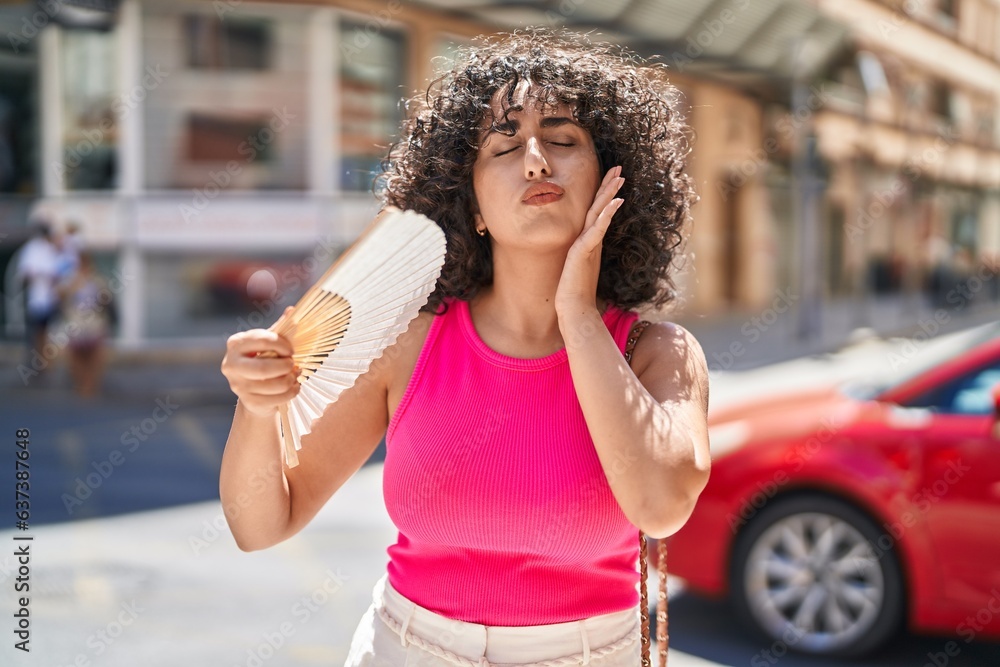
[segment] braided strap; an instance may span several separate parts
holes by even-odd
[[[668,620],[667,607],[667,583],[666,566],[667,554],[665,540],[657,540],[659,587],[657,602],[657,649],[659,667],[667,667],[668,636],[667,631]],[[640,556],[640,569],[642,648],[641,667],[651,667],[647,587],[647,542],[645,534],[639,530]],[[636,342],[650,322],[639,319],[633,326],[626,343],[624,354],[626,361],[631,364],[632,355]]]
[[[650,322],[645,320],[637,320],[634,324],[629,334],[624,351],[624,356],[627,363],[631,364],[632,356],[636,342]]]
[[[380,617],[392,631],[401,636],[407,644],[412,644],[457,667],[490,667],[485,658],[470,660],[424,640],[411,632],[403,632],[402,625],[386,612],[383,607],[376,607],[376,611]],[[611,644],[589,652],[590,661],[616,653],[635,643],[637,634],[633,625],[633,629],[620,639]],[[583,652],[546,661],[525,664],[520,667],[578,667],[584,664],[585,655]]]

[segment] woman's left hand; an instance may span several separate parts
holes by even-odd
[[[615,166],[607,172],[587,214],[582,232],[570,248],[567,255],[555,296],[555,306],[558,314],[580,314],[589,310],[597,311],[596,296],[600,267],[603,239],[612,217],[624,200],[614,197],[624,182],[621,176],[621,166]]]

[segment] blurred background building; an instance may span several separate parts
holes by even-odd
[[[532,25],[567,26],[660,58],[685,96],[695,139],[691,167],[702,201],[694,208],[688,261],[677,279],[683,298],[671,318],[744,320],[769,308],[793,311],[801,337],[888,322],[910,327],[936,308],[954,310],[996,302],[1000,251],[1000,2],[993,0],[544,0],[508,2],[489,0],[332,0],[323,3],[130,0],[41,0],[0,5],[0,265],[4,293],[2,336],[19,341],[23,331],[23,295],[14,281],[13,262],[33,217],[44,216],[61,229],[75,221],[105,274],[119,278],[117,346],[136,348],[204,343],[249,326],[268,326],[369,222],[377,207],[370,183],[405,111],[398,101],[423,87],[453,49],[478,34]]]

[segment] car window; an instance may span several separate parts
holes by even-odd
[[[927,408],[934,412],[950,414],[981,415],[989,415],[994,411],[993,387],[1000,382],[1000,361],[996,361],[962,375],[952,381],[939,386],[906,402],[906,407],[916,407]]]
[[[906,364],[898,373],[879,382],[881,392],[904,385],[930,370],[986,342],[1000,337],[1000,322],[992,322],[969,329],[944,335],[927,341],[913,364]]]

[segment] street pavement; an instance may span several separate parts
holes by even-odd
[[[221,379],[217,361],[114,369],[104,399],[86,401],[69,393],[59,369],[43,386],[25,386],[9,372],[0,388],[11,483],[13,487],[14,428],[31,429],[31,529],[0,531],[0,605],[13,630],[18,575],[14,537],[30,537],[30,654],[13,649],[16,638],[8,629],[0,654],[0,665],[143,667],[186,665],[201,667],[342,665],[356,624],[371,600],[371,588],[385,570],[387,548],[397,536],[384,507],[381,490],[383,448],[353,476],[299,535],[268,550],[246,554],[237,549],[225,525],[217,495],[219,462],[236,402]],[[848,348],[739,371],[712,370],[712,410],[747,397],[861,377],[881,378],[918,362],[930,345],[921,338],[863,338]],[[671,579],[670,663],[675,667],[781,664],[786,667],[833,667],[849,663],[771,653],[739,628],[725,604],[685,594],[681,581]],[[849,664],[922,666],[945,647],[946,639],[905,634],[882,655]],[[1000,665],[1000,646],[977,640],[947,665]],[[655,577],[647,583],[654,598]]]

